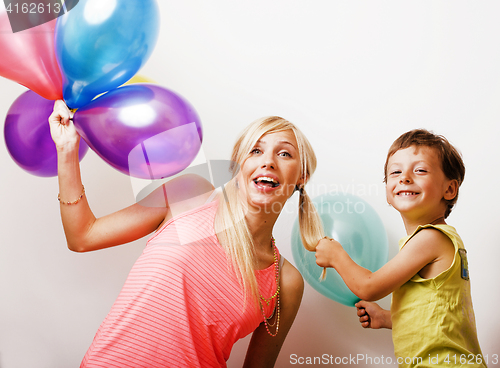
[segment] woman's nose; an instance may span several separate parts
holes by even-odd
[[[275,169],[275,159],[274,154],[270,153],[264,153],[266,154],[262,155],[262,159],[261,168],[270,168]]]

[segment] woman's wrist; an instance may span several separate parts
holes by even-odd
[[[57,154],[58,177],[73,177],[76,173],[79,178],[79,167],[80,163],[79,150],[79,144],[72,144],[68,143],[61,146],[56,146]]]
[[[79,145],[80,141],[79,139],[74,142],[66,142],[65,144],[57,145],[56,143],[56,150],[58,154],[71,154],[79,151]]]

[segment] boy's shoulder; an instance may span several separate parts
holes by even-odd
[[[418,271],[418,275],[424,279],[433,279],[447,270],[452,266],[457,253],[456,245],[449,236],[445,233],[441,227],[428,227],[426,226],[415,233],[413,237],[409,240],[407,245],[410,251],[410,256],[418,259],[422,258],[426,260],[427,264]]]
[[[454,248],[454,245],[450,237],[438,227],[430,226],[421,228],[407,241],[407,245],[411,244],[412,247],[417,247],[421,249],[429,247],[437,251],[441,249],[448,249],[450,246]]]

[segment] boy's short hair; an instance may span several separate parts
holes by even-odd
[[[393,142],[388,152],[384,168],[384,183],[387,183],[387,167],[389,159],[394,153],[402,149],[408,148],[412,146],[421,147],[428,147],[435,148],[439,154],[442,165],[442,169],[447,179],[458,181],[457,195],[452,200],[446,200],[447,204],[447,208],[445,212],[445,218],[447,218],[455,204],[458,198],[458,190],[464,179],[465,175],[465,166],[460,153],[444,136],[435,134],[425,129],[414,129],[403,134]]]

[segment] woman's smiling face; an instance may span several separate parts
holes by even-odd
[[[302,184],[301,173],[301,164],[296,137],[292,129],[264,134],[254,145],[243,163],[237,176],[240,195],[245,199],[249,206],[257,208],[264,208],[266,212],[271,211],[280,212],[287,199],[292,195],[297,184]],[[279,202],[279,206],[274,204]]]

